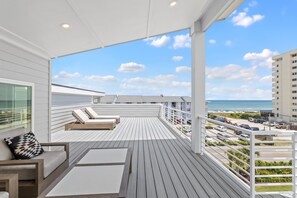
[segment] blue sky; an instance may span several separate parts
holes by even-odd
[[[297,14],[296,10],[297,0],[277,0],[267,1],[247,0],[230,16],[226,20],[213,24],[206,33],[206,99],[240,99],[244,100],[259,99],[271,99],[272,95],[271,90],[271,57],[277,54],[292,50],[297,48],[297,31],[296,24]],[[187,30],[177,32],[148,39],[132,42],[55,59],[52,63],[53,82],[60,84],[102,91],[107,94],[168,95],[191,95],[191,41]]]

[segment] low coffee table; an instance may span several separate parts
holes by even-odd
[[[126,194],[129,176],[131,169],[131,159],[132,151],[128,148],[107,148],[99,149],[90,149],[82,155],[75,165],[71,167],[56,185],[49,191],[45,197],[49,198],[80,197],[126,197]]]

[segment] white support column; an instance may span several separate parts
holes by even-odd
[[[202,29],[201,25],[201,21],[196,21],[191,28],[192,48],[192,86],[191,96],[192,104],[191,102],[192,124],[192,135],[191,139],[192,147],[193,152],[198,153],[202,153],[201,150],[202,128],[201,123],[198,119],[198,116],[205,116],[206,112],[205,111],[205,34]]]

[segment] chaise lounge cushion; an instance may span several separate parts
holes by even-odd
[[[47,151],[42,154],[31,159],[44,159],[44,178],[45,178],[49,175],[59,166],[66,160],[67,156],[65,151]],[[32,180],[36,178],[34,178],[35,172],[36,170],[34,165],[21,165],[17,166],[0,166],[0,173],[18,173],[19,179],[22,180]]]
[[[14,155],[15,157],[15,159],[30,159],[43,153],[44,151],[42,147],[38,141],[35,137],[34,133],[30,132],[18,136],[12,137],[4,138],[4,140],[7,144]]]
[[[14,157],[13,153],[12,153],[4,140],[4,138],[11,137],[13,137],[21,135],[26,133],[25,128],[19,128],[4,132],[2,132],[0,134],[0,160],[9,160],[14,159]]]
[[[116,119],[116,122],[119,123],[120,123],[120,116],[118,115],[98,115],[91,107],[87,107],[86,109],[85,107],[85,112],[89,115],[91,119]]]
[[[115,124],[116,122],[116,120],[114,119],[104,119],[100,120],[89,120],[84,123],[86,124]]]
[[[73,115],[77,120],[83,124],[85,124],[85,122],[89,120],[88,116],[79,109],[75,110],[74,109],[72,113]]]

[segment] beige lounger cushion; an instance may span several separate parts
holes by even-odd
[[[106,119],[98,120],[100,119],[94,120],[92,120],[88,118],[88,117],[82,110],[78,109],[72,112],[73,116],[80,122],[83,124],[111,124],[116,123],[116,120],[114,119]]]
[[[67,157],[65,151],[47,151],[42,154],[36,157],[32,158],[33,159],[44,159],[44,178],[45,178],[50,174],[60,165],[65,161]],[[18,173],[18,176],[20,180],[33,180],[36,172],[35,165],[21,165],[17,166],[4,166],[0,167],[0,173]]]
[[[73,113],[73,115],[77,120],[83,124],[87,121],[90,120],[88,117],[82,110],[78,109],[77,110],[73,110],[72,115]]]
[[[120,121],[120,116],[118,115],[99,115],[90,107],[86,107],[88,108],[85,108],[86,113],[93,119],[116,119],[117,123],[121,122]]]
[[[112,124],[116,123],[116,120],[114,119],[104,119],[100,120],[89,120],[84,123],[86,124]]]

